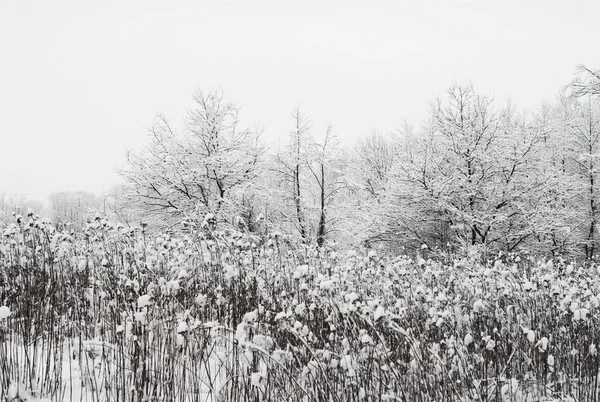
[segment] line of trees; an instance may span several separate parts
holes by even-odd
[[[74,230],[79,230],[85,227],[86,223],[94,218],[98,214],[110,215],[112,210],[107,208],[107,197],[97,195],[93,193],[84,191],[72,192],[57,192],[49,194],[46,205],[40,201],[33,200],[22,194],[0,194],[0,227],[5,227],[15,222],[15,218],[19,216],[24,217],[30,214],[48,218],[60,228],[68,228]]]
[[[0,193],[0,228],[4,228],[11,223],[15,222],[15,217],[19,215],[26,216],[29,211],[36,211],[36,213],[43,210],[43,204],[29,199],[25,196],[21,194],[10,194]]]
[[[383,244],[395,250],[427,244],[430,249],[455,251],[477,248],[488,251],[513,251],[525,249],[548,254],[568,254],[592,257],[598,252],[600,145],[600,72],[581,66],[573,80],[554,102],[542,104],[536,111],[521,111],[511,104],[500,105],[468,85],[454,85],[441,97],[431,102],[426,121],[418,129],[406,122],[398,132],[386,134],[375,132],[366,135],[349,148],[342,147],[333,125],[316,130],[299,106],[292,110],[288,135],[279,146],[267,146],[261,139],[262,130],[240,127],[239,108],[224,99],[222,91],[196,92],[195,105],[179,129],[159,115],[149,131],[149,140],[142,151],[128,154],[128,167],[121,172],[128,183],[120,201],[127,200],[141,218],[170,226],[210,214],[243,230],[259,233],[278,231],[321,246],[329,242]]]

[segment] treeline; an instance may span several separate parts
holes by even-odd
[[[589,258],[598,253],[600,118],[600,72],[580,67],[574,80],[564,88],[555,101],[543,103],[537,110],[520,110],[511,104],[500,104],[475,90],[472,85],[452,85],[444,96],[431,102],[426,120],[418,127],[406,124],[395,133],[369,133],[350,147],[343,147],[333,127],[312,128],[309,117],[297,106],[291,114],[289,134],[280,145],[266,144],[261,138],[261,130],[240,126],[239,108],[224,99],[222,91],[196,92],[194,106],[178,128],[159,115],[149,130],[149,139],[140,152],[128,153],[128,166],[121,172],[127,183],[116,204],[131,221],[144,220],[163,227],[202,223],[207,213],[244,231],[260,234],[277,231],[317,245],[328,243],[383,245],[397,251],[426,244],[430,251],[451,252],[474,250],[485,252],[528,250],[549,255],[564,254]]]
[[[49,195],[46,203],[38,200],[33,200],[22,194],[6,194],[0,193],[0,227],[5,227],[15,222],[16,218],[33,214],[50,221],[60,230],[82,230],[88,222],[93,221],[96,216],[110,218],[115,221],[125,222],[127,217],[120,217],[116,201],[122,193],[120,192],[121,186],[117,186],[108,194],[100,195],[83,191],[74,191],[56,192]]]

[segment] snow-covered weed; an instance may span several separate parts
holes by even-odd
[[[152,237],[144,230],[131,231],[97,219],[82,233],[58,233],[50,224],[33,218],[5,230],[0,249],[0,396],[11,401],[46,397],[52,400],[139,401],[279,400],[284,401],[370,401],[391,400],[460,401],[598,400],[600,396],[598,342],[600,283],[595,269],[559,261],[537,263],[512,255],[484,266],[470,260],[447,263],[397,258],[353,251],[343,255],[328,249],[317,249],[282,241],[281,236],[258,238],[204,224],[179,237],[167,233]]]

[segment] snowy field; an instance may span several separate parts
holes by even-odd
[[[34,218],[9,227],[3,234],[0,254],[0,397],[7,401],[525,401],[591,401],[600,398],[598,345],[600,280],[597,267],[538,260],[522,255],[499,255],[496,260],[482,266],[476,258],[427,260],[404,257],[391,259],[372,250],[367,253],[296,247],[279,235],[262,240],[206,225],[179,238],[125,230],[98,218],[81,233],[57,233],[49,223]]]
[[[437,0],[429,1],[91,1],[0,1],[0,375],[0,402],[600,402],[600,1]]]

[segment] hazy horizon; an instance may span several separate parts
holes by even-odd
[[[268,139],[275,140],[292,127],[290,112],[298,102],[310,117],[317,133],[331,121],[338,136],[350,141],[374,129],[386,132],[401,126],[403,117],[417,125],[424,116],[429,102],[452,83],[470,81],[482,92],[504,103],[509,96],[518,108],[534,108],[545,99],[550,100],[571,79],[578,64],[599,65],[593,39],[600,37],[600,26],[595,20],[600,13],[600,2],[481,1],[423,2],[370,2],[368,6],[352,2],[307,2],[291,7],[278,2],[126,2],[3,2],[0,6],[0,108],[3,129],[0,141],[1,194],[20,194],[39,200],[56,191],[107,191],[120,180],[114,169],[123,164],[125,150],[139,147],[156,112],[163,112],[177,126],[190,103],[193,89],[222,87],[226,98],[241,106],[243,124],[262,126]]]

